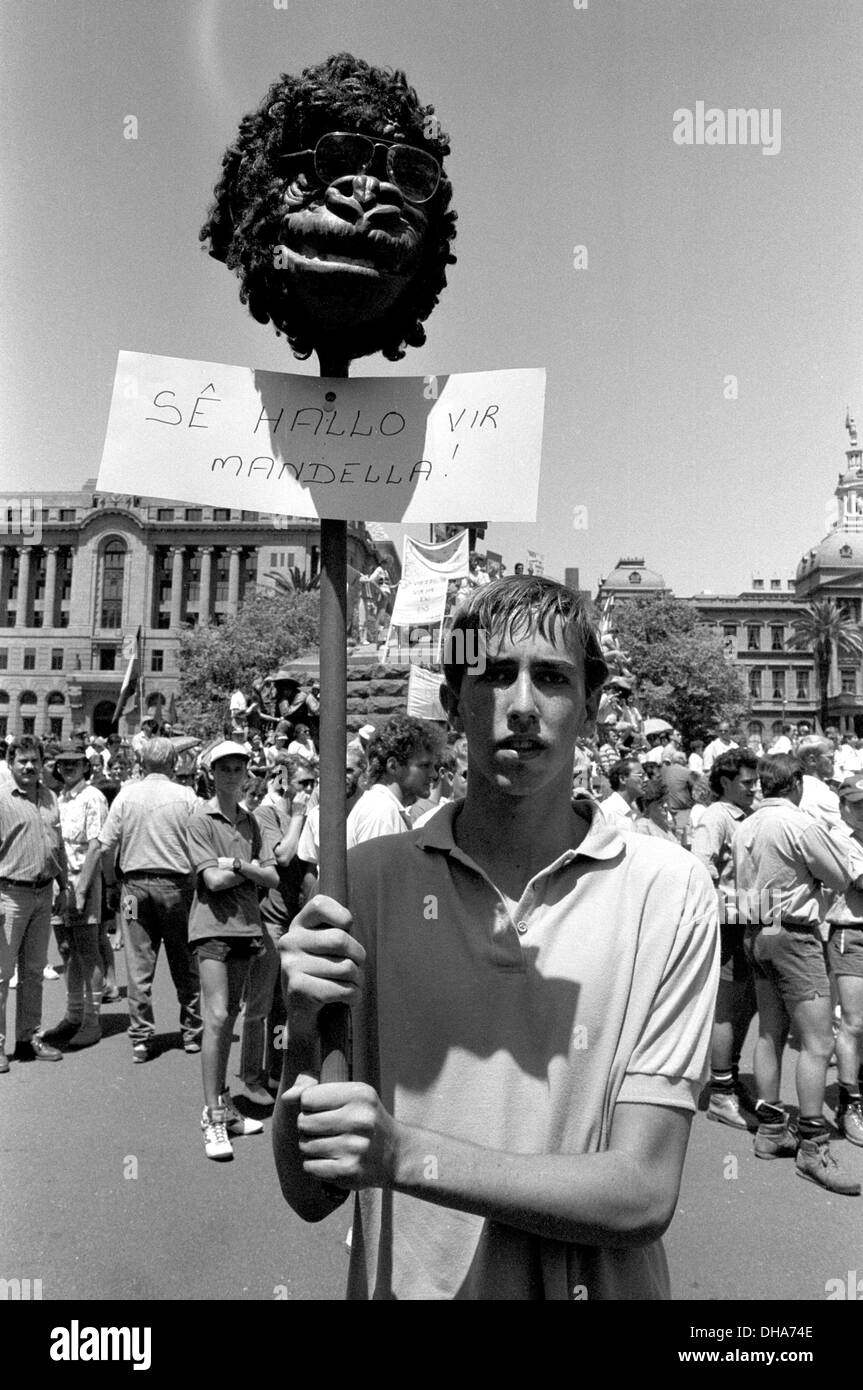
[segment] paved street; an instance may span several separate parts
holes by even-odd
[[[349,1205],[319,1227],[306,1227],[281,1200],[271,1156],[269,1119],[263,1136],[235,1140],[235,1160],[225,1165],[205,1160],[198,1122],[201,1108],[200,1059],[181,1052],[169,975],[162,959],[156,981],[156,1020],[166,1051],[144,1067],[132,1064],[123,1001],[102,1011],[105,1036],[98,1046],[55,1063],[14,1064],[0,1082],[0,1277],[42,1279],[43,1299],[273,1299],[277,1292],[291,1300],[337,1299],[343,1297]],[[749,1299],[824,1300],[826,1281],[859,1267],[863,1199],[833,1197],[795,1176],[793,1161],[756,1162],[749,1137],[699,1117],[694,1125],[678,1211],[666,1241],[675,1298],[702,1300]],[[52,1024],[63,1014],[63,980],[45,985],[45,1019]],[[834,1146],[841,1163],[863,1181],[863,1152],[842,1141]],[[792,1076],[786,1067],[782,1095],[793,1096]],[[122,953],[118,953],[118,980],[125,981]],[[14,991],[8,1020],[13,1033]],[[833,1071],[828,1097],[834,1099]]]

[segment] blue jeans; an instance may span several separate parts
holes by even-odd
[[[200,1009],[200,988],[197,962],[188,942],[188,917],[193,895],[193,881],[154,875],[138,876],[133,875],[123,881],[123,893],[133,895],[137,901],[138,920],[123,919],[130,1020],[129,1035],[133,1044],[150,1041],[155,1031],[152,997],[152,988],[160,946],[164,943],[168,963],[180,1006],[180,1025],[184,1043],[200,1041],[203,1031]]]

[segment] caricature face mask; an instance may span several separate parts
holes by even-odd
[[[450,148],[430,107],[422,107],[401,73],[389,73],[342,53],[296,78],[284,77],[272,88],[259,111],[243,119],[237,143],[227,151],[213,209],[201,235],[214,257],[222,260],[241,277],[241,297],[255,317],[285,333],[297,355],[346,360],[380,350],[393,361],[426,339],[422,325],[446,284],[445,265],[452,262],[455,214],[447,210],[452,192],[442,164]]]

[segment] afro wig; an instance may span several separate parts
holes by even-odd
[[[422,207],[428,223],[415,269],[406,286],[382,316],[366,324],[346,322],[338,334],[351,358],[378,351],[391,361],[402,359],[406,346],[421,346],[425,341],[424,324],[446,284],[446,266],[456,261],[451,251],[457,215],[449,209],[453,189],[443,171],[443,160],[451,149],[431,106],[422,106],[403,72],[374,67],[344,52],[295,76],[284,75],[272,86],[258,110],[242,118],[237,139],[224,154],[222,175],[214,190],[215,200],[200,234],[212,257],[224,262],[240,278],[240,297],[258,323],[272,322],[277,332],[285,334],[296,356],[306,358],[321,345],[322,329],[274,261],[287,212],[322,202],[321,186],[295,174],[296,154],[313,149],[322,134],[341,129],[405,142],[431,153],[441,166],[442,176],[435,195]]]

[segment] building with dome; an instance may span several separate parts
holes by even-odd
[[[827,535],[801,558],[794,578],[752,576],[749,588],[737,594],[698,593],[690,597],[702,620],[722,634],[729,657],[742,668],[751,706],[749,730],[767,740],[785,724],[807,722],[814,730],[819,714],[818,680],[813,655],[789,650],[793,619],[814,600],[833,600],[853,622],[860,623],[863,594],[863,454],[853,419],[848,415],[849,448],[845,452],[846,463],[837,483],[835,513]],[[614,604],[645,592],[671,594],[661,574],[645,567],[644,559],[621,558],[609,576],[600,582],[597,599],[605,627],[613,630]],[[839,657],[832,677],[828,701],[830,723],[851,734],[863,737],[863,673],[859,662]]]

